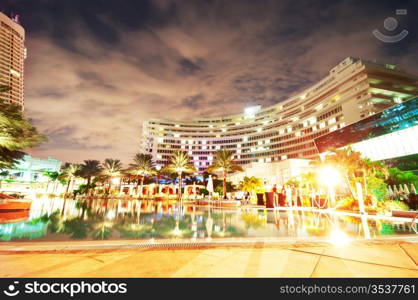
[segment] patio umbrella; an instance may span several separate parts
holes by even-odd
[[[394,196],[395,195],[396,197],[399,193],[398,189],[397,188],[395,184],[393,187]]]
[[[390,184],[387,188],[386,192],[386,196],[389,198],[393,197],[394,194],[392,190]]]
[[[212,195],[213,191],[214,193],[213,184],[213,180],[211,175],[209,175],[208,183],[207,184],[206,188],[210,195]]]
[[[410,192],[408,188],[407,183],[406,185],[405,183],[403,188],[406,194],[409,194]]]
[[[410,190],[412,194],[417,194],[417,192],[413,183],[411,183],[411,189]]]

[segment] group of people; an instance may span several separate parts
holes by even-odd
[[[274,198],[274,206],[301,206],[302,204],[301,202],[300,191],[296,188],[292,186],[288,186],[284,185],[279,187],[275,184],[272,189],[273,194]],[[250,192],[245,192],[244,197],[241,204],[246,205],[251,204],[251,196]],[[262,199],[264,199],[264,192],[263,194],[259,194]],[[288,204],[289,199],[293,202]],[[256,203],[259,204],[261,203]]]

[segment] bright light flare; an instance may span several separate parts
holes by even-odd
[[[338,229],[336,230],[334,230],[330,233],[329,240],[330,243],[336,246],[342,246],[346,245],[350,242],[350,238],[346,235],[346,233]]]
[[[325,166],[320,169],[318,173],[319,180],[322,185],[334,187],[342,182],[341,174],[340,173],[336,168],[329,166]]]
[[[115,211],[114,210],[110,210],[110,212],[109,210],[106,217],[109,219],[114,219],[116,215]]]
[[[172,234],[175,236],[181,236],[182,234],[181,230],[177,227],[172,231]]]
[[[113,178],[112,179],[112,184],[116,185],[117,184],[119,183],[120,179],[121,178],[115,177]]]

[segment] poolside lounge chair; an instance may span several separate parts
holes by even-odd
[[[418,211],[392,211],[392,217],[411,218],[412,218],[412,220],[410,224],[409,224],[411,228],[414,232],[418,234],[418,231],[417,224],[415,224],[415,223],[418,218]]]

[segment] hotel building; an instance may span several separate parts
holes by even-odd
[[[4,85],[10,87],[10,90],[1,94],[1,98],[7,102],[21,106],[24,110],[24,61],[26,57],[26,49],[24,44],[25,38],[25,30],[19,23],[18,15],[16,15],[12,18],[7,17],[6,15],[0,12],[0,85]]]
[[[192,162],[199,171],[203,172],[212,162],[214,152],[221,149],[232,150],[238,164],[244,165],[277,162],[290,159],[312,159],[318,157],[318,151],[314,142],[315,138],[340,129],[408,99],[418,94],[418,78],[403,71],[394,65],[373,63],[349,57],[332,69],[326,77],[319,82],[287,100],[268,107],[255,106],[246,108],[243,113],[234,115],[196,119],[188,121],[176,121],[153,119],[144,122],[141,140],[141,151],[152,155],[157,165],[163,165],[168,162],[174,151],[179,150],[188,152]]]
[[[375,161],[397,160],[410,157],[412,159],[416,160],[416,154],[418,154],[418,96],[409,100],[391,107],[371,116],[349,125],[343,128],[329,133],[315,139],[315,143],[319,153],[326,153],[330,150],[343,148],[349,146],[354,150],[360,152],[363,156]]]

